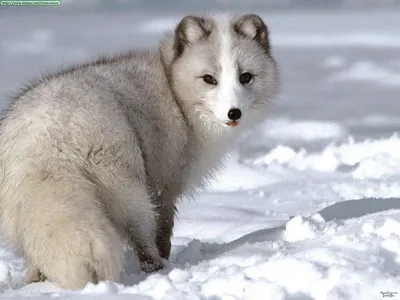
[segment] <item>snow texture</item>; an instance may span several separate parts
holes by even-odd
[[[22,286],[21,282],[25,271],[23,261],[12,254],[2,241],[0,261],[0,280],[4,298],[16,298],[29,295],[41,298],[54,297],[78,299],[89,296],[93,298],[102,295],[113,298],[135,296],[147,299],[378,299],[384,291],[397,291],[400,284],[400,198],[387,198],[398,193],[400,176],[397,168],[393,168],[393,161],[400,165],[398,152],[400,140],[396,135],[388,139],[358,142],[350,141],[337,146],[331,145],[316,153],[297,152],[288,147],[278,146],[264,155],[239,164],[237,155],[232,155],[226,170],[210,190],[202,194],[197,201],[183,204],[173,242],[172,258],[165,269],[155,274],[147,275],[140,273],[134,253],[127,253],[128,269],[122,283],[102,282],[96,285],[88,283],[82,291],[64,291],[51,282],[38,283]],[[377,169],[386,171],[380,173],[380,179],[385,178],[384,182],[368,175]],[[238,183],[236,191],[229,179]]]

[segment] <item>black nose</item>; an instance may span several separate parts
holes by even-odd
[[[235,121],[239,119],[240,119],[242,114],[240,109],[234,108],[232,109],[230,109],[228,113],[228,118],[233,121]]]

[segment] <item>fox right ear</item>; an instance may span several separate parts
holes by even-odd
[[[174,44],[175,56],[178,57],[182,54],[186,47],[192,45],[201,40],[206,38],[210,35],[212,28],[212,23],[211,21],[201,17],[191,16],[185,16],[178,25],[175,31],[175,37]]]

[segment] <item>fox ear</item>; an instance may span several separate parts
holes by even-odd
[[[239,18],[233,26],[235,32],[242,36],[256,41],[269,53],[270,48],[268,28],[263,21],[258,15],[252,14],[248,14]]]
[[[179,57],[183,52],[186,47],[194,44],[202,39],[206,38],[210,35],[212,27],[212,22],[204,18],[193,16],[185,16],[178,25],[175,31],[174,49],[176,57]]]

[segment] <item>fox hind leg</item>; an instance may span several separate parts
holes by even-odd
[[[124,250],[122,238],[109,218],[102,205],[93,185],[78,176],[74,178],[62,178],[57,180],[49,178],[39,183],[35,181],[25,181],[21,188],[26,200],[21,208],[19,224],[24,235],[22,249],[29,268],[27,275],[28,282],[40,281],[45,278],[57,283],[63,288],[74,289],[83,288],[86,283],[91,282],[96,283],[103,280],[111,280],[118,281],[123,268]]]

